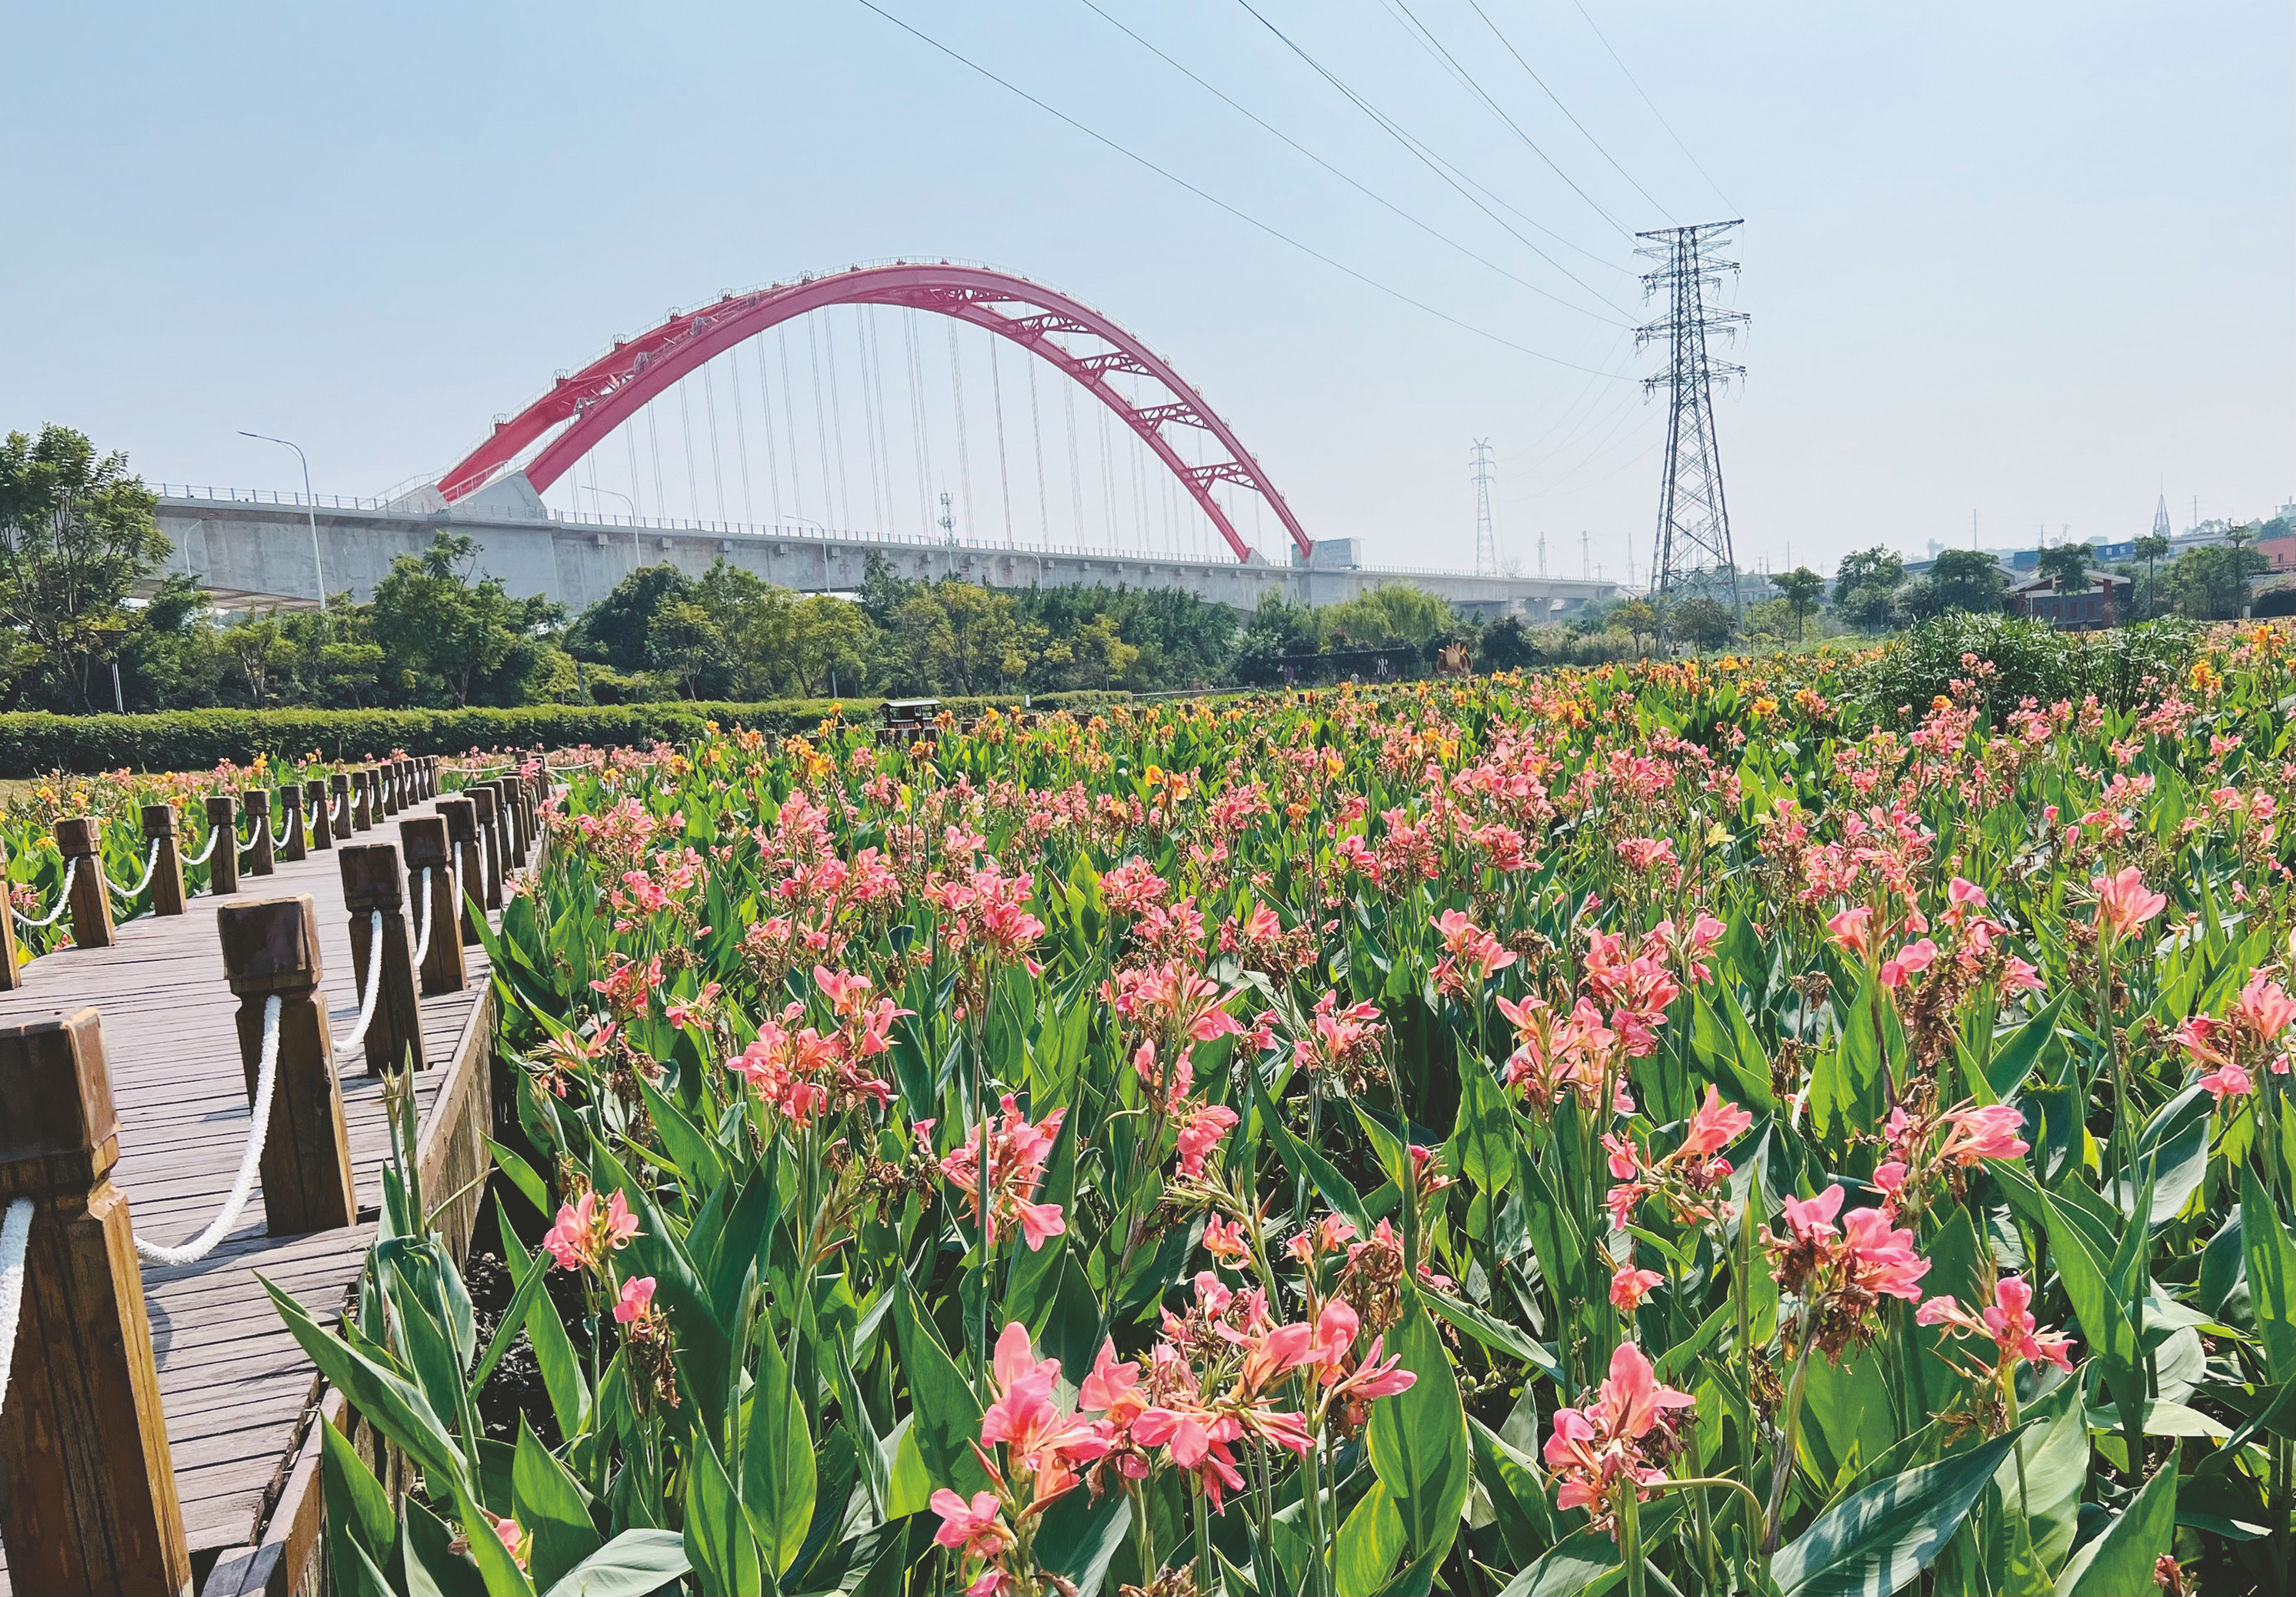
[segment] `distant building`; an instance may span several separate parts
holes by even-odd
[[[2253,546],[2256,552],[2266,559],[2268,571],[2274,573],[2296,571],[2296,536],[2259,539]]]
[[[2163,492],[2159,500],[2152,523],[2152,536],[2161,537],[2173,536],[2173,530]]]
[[[2095,571],[2088,573],[2088,587],[2079,592],[2058,593],[2054,577],[2039,574],[2011,586],[2005,597],[2010,613],[2043,620],[2054,627],[2068,630],[2090,630],[2114,627],[2127,611],[2134,582],[2128,577]]]

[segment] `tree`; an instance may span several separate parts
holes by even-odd
[[[2139,615],[2150,613],[2158,608],[2158,588],[2155,569],[2157,561],[2169,555],[2171,546],[2169,537],[2157,534],[2147,534],[2135,540],[2132,550],[2133,559],[2144,561],[2145,569],[2144,601],[2138,610]]]
[[[1234,668],[1237,681],[1248,685],[1274,685],[1286,682],[1287,668],[1297,674],[1299,660],[1319,651],[1314,612],[1304,606],[1293,604],[1274,592],[1264,594],[1245,624]]]
[[[804,697],[818,697],[832,692],[857,692],[864,684],[867,654],[873,627],[863,608],[851,601],[821,594],[800,599],[791,607],[784,667]]]
[[[1852,625],[1872,630],[1879,630],[1890,625],[1896,611],[1894,583],[1888,586],[1877,582],[1857,586],[1837,602],[1837,611],[1842,619]]]
[[[647,636],[647,665],[676,678],[685,698],[701,698],[704,678],[724,673],[729,655],[728,643],[709,606],[694,598],[676,598],[660,605],[652,618]]]
[[[1064,687],[1108,689],[1136,668],[1141,655],[1140,649],[1122,640],[1115,617],[1104,614],[1094,618],[1063,637],[1053,639],[1043,647],[1042,663],[1056,674],[1057,685]]]
[[[95,708],[98,670],[114,658],[117,643],[133,628],[124,603],[134,584],[165,561],[172,548],[152,519],[158,498],[127,471],[124,454],[98,456],[88,438],[67,427],[45,424],[37,439],[12,431],[0,445],[0,623],[17,634],[19,671],[45,684],[53,701],[83,710]]]
[[[2086,592],[2090,586],[2088,572],[2094,555],[2093,546],[2087,543],[2058,545],[2039,552],[2036,564],[2038,573],[2054,578],[2054,591],[2062,594]]]
[[[1669,631],[1676,636],[1699,649],[1718,649],[1728,642],[1736,625],[1730,610],[1710,596],[1699,594],[1675,605],[1667,619]]]
[[[1892,550],[1879,545],[1845,556],[1837,568],[1834,581],[1834,595],[1837,605],[1847,605],[1852,594],[1864,588],[1879,588],[1885,594],[1894,591],[1905,578],[1904,560]]]
[[[1537,663],[1540,653],[1520,618],[1507,615],[1483,628],[1477,648],[1478,668],[1486,673],[1521,668]]]
[[[1456,624],[1450,606],[1444,600],[1408,584],[1384,584],[1342,603],[1324,609],[1318,616],[1318,631],[1331,643],[1362,648],[1390,647],[1403,643],[1416,651]]]
[[[568,649],[577,656],[628,673],[647,668],[648,636],[654,613],[668,600],[690,596],[693,584],[676,566],[665,563],[636,569],[623,577],[606,597],[586,610],[567,635]]]
[[[1795,622],[1795,637],[1798,642],[1804,636],[1804,623],[1807,617],[1816,612],[1826,591],[1826,581],[1822,576],[1805,565],[1773,578],[1773,584],[1788,604]]]
[[[1651,602],[1642,600],[1630,600],[1618,605],[1608,613],[1604,630],[1624,632],[1640,646],[1640,640],[1645,637],[1655,637],[1660,627],[1660,613]]]
[[[2253,548],[2233,546],[2200,546],[2189,549],[2167,569],[2169,599],[2183,614],[2197,619],[2230,619],[2237,617],[2248,598],[2250,578],[2268,568],[2267,558]]]
[[[1934,586],[1937,611],[1954,610],[1989,613],[2001,609],[2005,582],[1997,555],[1979,551],[1953,548],[1939,552],[1932,564],[1929,578]]]
[[[417,702],[434,702],[442,695],[457,707],[468,706],[475,697],[496,703],[522,703],[525,679],[540,661],[541,636],[563,612],[538,595],[523,602],[511,600],[496,577],[470,581],[479,550],[470,536],[440,531],[422,554],[398,556],[375,589],[369,612],[372,635],[383,653],[385,677],[402,696]]]

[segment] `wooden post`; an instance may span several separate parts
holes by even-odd
[[[252,876],[270,875],[275,872],[275,833],[270,823],[270,796],[265,789],[257,788],[242,790],[241,802],[251,830],[251,848],[244,873]]]
[[[467,900],[483,901],[483,853],[474,802],[468,798],[457,797],[440,799],[436,807],[444,822],[455,864],[455,873],[462,919],[462,945],[470,946],[480,944],[479,914]]]
[[[308,895],[221,905],[217,924],[226,972],[241,1002],[235,1019],[250,1102],[258,1077],[266,1000],[275,992],[282,999],[273,1102],[259,1170],[269,1235],[288,1235],[346,1227],[356,1222],[357,1208],[340,1089],[332,1058],[314,902]]]
[[[433,815],[401,820],[400,826],[402,852],[407,873],[409,902],[419,941],[425,935],[421,929],[424,921],[429,922],[428,943],[418,973],[422,995],[461,991],[468,983],[457,921],[460,892],[445,819]]]
[[[489,911],[502,908],[502,877],[504,864],[496,811],[498,796],[489,785],[479,782],[465,790],[475,807],[482,854],[484,857],[483,904]]]
[[[358,766],[349,772],[350,812],[353,831],[369,831],[373,824],[373,767]]]
[[[70,874],[70,918],[75,948],[111,947],[117,940],[109,890],[102,872],[100,828],[94,820],[83,816],[58,820],[55,838]]]
[[[23,986],[23,974],[15,932],[15,918],[10,898],[12,888],[6,876],[4,847],[0,847],[0,990],[13,990]],[[0,1394],[0,1401],[4,1401],[4,1394]]]
[[[427,785],[429,795],[433,798],[440,797],[443,791],[441,778],[443,765],[443,756],[432,756],[426,758]]]
[[[340,771],[332,774],[328,780],[330,791],[332,796],[333,810],[330,823],[333,837],[338,841],[346,840],[351,836],[353,828],[350,778],[348,773]]]
[[[182,859],[176,830],[176,819],[172,805],[163,804],[140,806],[143,833],[147,843],[157,842],[159,852],[152,866],[151,889],[153,913],[160,915],[180,915],[185,913],[186,903]]]
[[[308,841],[312,848],[322,850],[332,849],[334,843],[335,831],[330,810],[329,787],[325,778],[310,778],[304,783],[304,807],[318,817],[308,831]]]
[[[205,812],[215,843],[208,860],[210,874],[210,893],[219,896],[234,893],[239,888],[239,854],[237,831],[237,802],[231,795],[213,795],[205,799]]]
[[[302,787],[299,783],[291,782],[282,785],[279,793],[280,812],[284,819],[275,856],[282,862],[297,862],[308,857],[309,848],[307,819],[304,809]]]
[[[36,1204],[25,1262],[22,1308],[7,1402],[0,1413],[0,1530],[12,1589],[24,1593],[183,1593],[193,1577],[167,1435],[128,1201],[110,1179],[119,1154],[118,1125],[95,1009],[0,1028],[0,1208],[26,1196]]]
[[[399,774],[399,762],[395,758],[384,760],[378,768],[381,785],[382,815],[387,817],[398,815],[403,807]]]
[[[524,833],[518,794],[520,780],[512,777],[496,779],[488,783],[496,793],[497,828],[501,838],[506,869],[523,866],[525,855]]]
[[[374,914],[381,913],[383,942],[378,975],[382,987],[364,1043],[369,1075],[425,1066],[417,993],[403,898],[399,852],[394,844],[357,845],[340,851],[339,859],[357,980],[364,984],[372,957]]]

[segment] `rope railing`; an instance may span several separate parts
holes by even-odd
[[[374,1016],[381,987],[384,921],[382,912],[378,909],[372,913],[370,947],[359,1017],[356,1028],[348,1038],[333,1045],[337,1055],[348,1055],[360,1050]]]
[[[183,864],[187,867],[204,865],[215,853],[219,839],[223,834],[223,828],[217,827],[210,830],[207,845],[198,855],[184,857]]]
[[[221,1209],[202,1233],[183,1246],[172,1248],[152,1243],[139,1236],[134,1238],[137,1256],[147,1263],[165,1266],[189,1265],[205,1257],[236,1224],[255,1188],[267,1132],[277,1065],[282,997],[275,993],[266,996],[255,1099],[250,1110],[251,1121],[235,1181]]]
[[[266,835],[269,833],[271,823],[269,811],[266,810],[252,817],[254,823],[250,838],[246,843],[238,845],[239,850],[242,855],[253,852]]]
[[[78,861],[74,858],[66,862],[66,868],[55,907],[45,917],[35,919],[11,908],[19,922],[29,930],[43,930],[54,924],[69,909],[71,887]]]
[[[30,1197],[19,1197],[9,1204],[4,1218],[0,1218],[0,1407],[4,1407],[16,1343],[23,1294],[27,1248],[35,1206]]]
[[[124,888],[105,880],[114,896],[131,901],[139,896],[150,883],[156,871],[156,865],[160,848],[160,839],[153,839],[144,873],[133,887]],[[98,856],[98,868],[101,872],[101,860]]]
[[[426,865],[420,873],[416,886],[415,903],[412,907],[419,932],[410,957],[412,964],[419,969],[423,963],[430,946],[433,918],[430,913],[430,891],[431,868]]]

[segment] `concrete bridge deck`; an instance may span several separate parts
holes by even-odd
[[[317,601],[313,521],[328,590],[365,600],[398,555],[421,553],[440,529],[469,534],[480,546],[480,572],[499,577],[512,596],[539,594],[577,612],[601,599],[637,566],[670,562],[697,577],[721,557],[773,584],[805,592],[851,592],[861,585],[873,555],[904,578],[931,580],[951,575],[999,589],[1078,585],[1184,590],[1210,602],[1249,610],[1269,593],[1317,607],[1343,602],[1383,585],[1406,582],[1493,618],[1512,614],[1531,622],[1562,618],[1620,591],[1617,582],[1365,568],[1348,562],[1348,542],[1322,544],[1312,564],[1287,565],[1094,549],[928,541],[787,526],[578,519],[548,510],[517,477],[449,507],[427,490],[386,504],[337,501],[308,507],[290,495],[255,500],[210,489],[167,488],[158,509],[159,525],[176,547],[167,569],[197,576],[226,608],[311,608]]]

